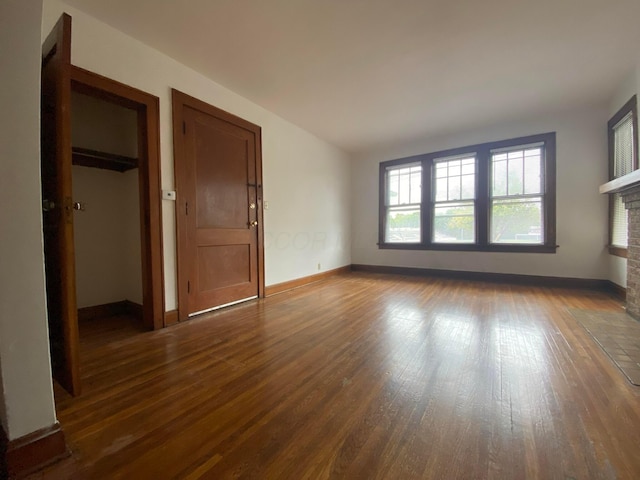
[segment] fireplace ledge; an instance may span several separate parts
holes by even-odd
[[[624,192],[636,187],[640,187],[640,170],[633,170],[635,171],[610,181],[600,186],[598,191],[602,194],[612,194]]]

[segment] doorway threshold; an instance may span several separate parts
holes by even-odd
[[[213,307],[192,313],[188,314],[188,317],[192,317],[198,315],[211,312],[216,310],[235,305],[241,303],[256,299],[259,297],[256,295],[239,300],[231,302],[221,305]]]

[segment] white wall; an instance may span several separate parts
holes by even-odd
[[[142,304],[141,281],[140,226],[137,175],[137,168],[123,173],[115,171],[73,165],[73,199],[86,205],[85,211],[74,212],[74,232],[76,265],[77,303],[79,308],[127,300]]]
[[[142,305],[143,301],[142,286],[141,228],[139,186],[138,179],[139,169],[133,169],[122,173],[122,186],[121,195],[122,205],[120,215],[122,237],[121,244],[122,273],[119,279],[123,286],[123,299]]]
[[[55,0],[45,0],[42,31],[48,32],[64,10],[73,16],[72,62],[76,65],[148,92],[160,98],[161,154],[162,189],[174,188],[170,88],[175,88],[254,123],[262,127],[264,198],[270,207],[264,214],[265,241],[266,284],[270,285],[315,273],[319,262],[324,270],[350,264],[349,178],[350,172],[348,155],[323,141],[155,50],[77,10]],[[173,202],[164,201],[162,205],[166,310],[176,309],[176,266],[175,215]],[[287,241],[287,236],[297,240]]]
[[[10,441],[56,422],[49,358],[42,235],[42,208],[40,190],[40,100],[41,22],[42,0],[3,0],[0,4],[0,70],[3,74],[0,100],[3,110],[0,120],[0,213],[0,292],[0,420]]]
[[[138,154],[137,137],[137,112],[112,103],[72,91],[71,104],[72,146],[78,147],[137,158]]]
[[[598,186],[606,181],[607,169],[606,119],[607,113],[606,106],[597,106],[576,111],[562,112],[544,117],[527,119],[502,125],[484,126],[468,132],[399,145],[388,149],[358,155],[352,163],[353,223],[352,259],[354,264],[380,265],[565,277],[605,279],[608,275],[607,232],[607,199],[598,193]],[[557,242],[560,246],[555,254],[538,254],[384,250],[378,249],[378,168],[381,161],[486,142],[542,133],[557,131]]]
[[[640,91],[640,64],[637,69],[634,68],[617,88],[609,103],[608,118],[610,118],[622,108],[631,97]],[[627,287],[627,259],[613,255],[609,255],[609,280],[623,287]]]

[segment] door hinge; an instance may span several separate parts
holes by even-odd
[[[188,281],[187,284],[187,290],[189,294],[190,292],[190,281]]]
[[[186,123],[187,122],[183,121],[183,134],[186,134]]]
[[[188,204],[188,202],[185,202],[185,215],[188,215],[189,211]]]

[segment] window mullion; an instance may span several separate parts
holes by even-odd
[[[556,150],[555,135],[546,142],[545,147],[542,151],[541,174],[543,178],[542,205],[543,211],[544,239],[545,245],[555,247],[556,231],[556,176],[555,167],[556,161],[555,154]]]
[[[431,245],[432,231],[432,212],[433,206],[431,201],[432,191],[432,182],[434,181],[432,169],[432,160],[428,158],[422,161],[422,196],[421,219],[422,244],[427,246]]]
[[[476,228],[477,234],[476,241],[478,245],[488,245],[489,241],[489,215],[490,203],[489,196],[491,175],[489,171],[491,167],[490,152],[489,148],[479,148],[477,152],[476,163],[477,176],[476,183]]]

